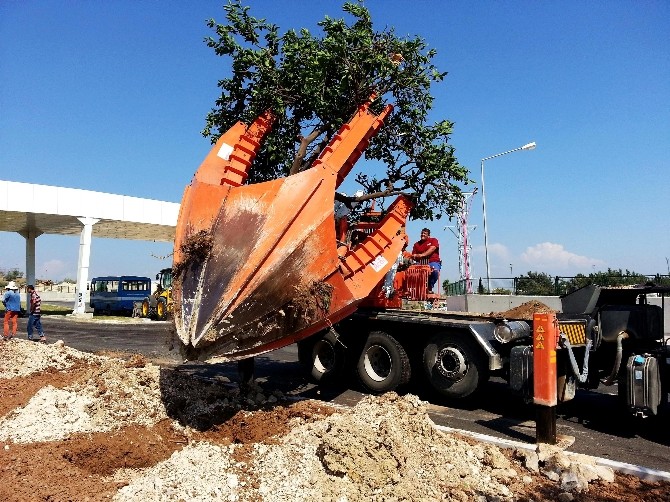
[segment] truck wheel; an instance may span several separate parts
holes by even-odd
[[[150,314],[150,307],[148,299],[144,299],[142,303],[141,310],[141,317],[146,318],[148,318]]]
[[[313,364],[312,354],[314,343],[314,336],[299,341],[297,342],[298,356],[298,361],[301,366],[307,373],[311,373],[311,368]]]
[[[475,392],[488,378],[488,366],[485,358],[480,349],[470,340],[458,336],[446,334],[439,334],[432,337],[424,349],[423,358],[424,370],[432,387],[446,398],[463,398]]]
[[[157,320],[159,320],[163,321],[167,319],[167,307],[165,298],[161,297],[160,297],[157,302],[156,307],[156,316]]]
[[[254,379],[254,374],[255,362],[254,357],[251,357],[239,360],[238,361],[238,375],[240,379],[240,386],[243,387],[250,388],[253,383]]]
[[[299,359],[308,372],[312,380],[318,383],[329,383],[333,382],[342,375],[345,364],[345,346],[339,341],[337,333],[334,330],[330,329],[323,333],[315,335],[298,343]]]
[[[411,369],[409,359],[402,345],[392,336],[379,331],[369,333],[357,364],[357,374],[362,385],[369,391],[375,393],[382,393],[392,391],[409,382],[411,375]]]

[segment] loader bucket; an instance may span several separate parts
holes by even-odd
[[[390,268],[405,242],[398,236],[411,206],[407,199],[401,198],[392,205],[379,229],[354,248],[339,253],[335,233],[334,200],[335,190],[349,171],[390,109],[374,116],[365,105],[338,133],[311,168],[301,173],[268,182],[244,185],[238,182],[244,169],[235,168],[236,178],[232,184],[229,180],[230,169],[221,166],[219,151],[223,148],[231,153],[224,163],[236,158],[239,143],[230,144],[231,137],[245,138],[255,125],[240,134],[239,126],[225,141],[219,140],[185,192],[177,226],[174,254],[174,314],[177,333],[191,357],[233,360],[260,354],[306,337],[350,315]],[[257,139],[268,129],[269,119],[259,117],[253,137]],[[252,160],[256,150],[251,149],[248,159]]]

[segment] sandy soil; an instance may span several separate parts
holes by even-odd
[[[488,316],[518,320],[527,320],[532,321],[535,313],[550,313],[557,312],[543,303],[536,300],[532,300],[503,312],[491,312]]]
[[[176,501],[181,500],[282,501],[455,500],[670,501],[670,485],[644,482],[630,476],[619,476],[597,467],[586,457],[571,462],[559,451],[540,451],[538,455],[506,450],[434,429],[424,403],[413,396],[386,395],[366,398],[353,409],[337,408],[318,401],[289,401],[279,393],[267,393],[257,386],[240,389],[234,384],[198,380],[177,371],[156,366],[137,356],[121,359],[81,353],[58,342],[46,345],[17,339],[0,344],[0,501]]]

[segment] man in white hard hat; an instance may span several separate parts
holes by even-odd
[[[5,308],[4,325],[4,330],[3,339],[8,340],[16,336],[18,325],[18,318],[21,308],[20,296],[18,292],[18,287],[14,281],[10,281],[5,287],[5,292],[2,301]],[[11,334],[10,336],[10,321],[12,325]]]

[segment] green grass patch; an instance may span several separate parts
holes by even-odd
[[[65,315],[73,312],[73,307],[68,307],[43,303],[41,306],[41,311],[42,315]]]
[[[65,315],[73,312],[73,307],[68,307],[50,304],[46,303],[42,303],[41,308],[41,315]],[[0,306],[0,316],[4,316],[5,310],[4,306]],[[21,308],[25,310],[27,306],[22,301]],[[26,316],[28,315],[26,310]]]

